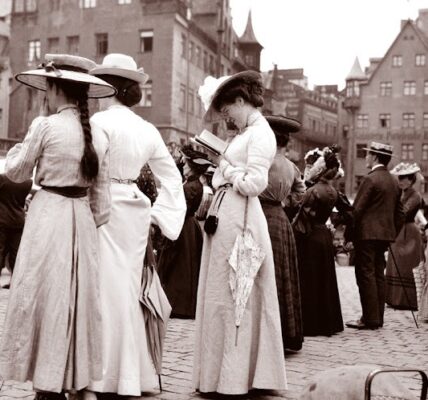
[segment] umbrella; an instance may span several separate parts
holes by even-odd
[[[232,268],[229,273],[229,283],[234,303],[236,332],[235,345],[237,345],[238,336],[238,332],[248,299],[250,295],[254,282],[256,276],[265,257],[265,253],[256,242],[247,227],[248,201],[248,196],[246,199],[244,224],[243,229],[236,239],[230,256],[228,261]]]
[[[156,371],[159,377],[159,387],[162,392],[161,378],[162,358],[164,340],[166,333],[167,325],[172,309],[165,293],[161,285],[159,277],[155,269],[153,264],[149,264],[145,263],[142,276],[142,285],[139,299],[141,304],[145,320],[147,342],[149,351],[151,355]]]

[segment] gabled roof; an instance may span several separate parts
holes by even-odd
[[[424,33],[419,29],[413,21],[409,19],[406,22],[402,27],[399,33],[383,57],[381,62],[379,62],[377,66],[372,73],[367,83],[369,84],[370,82],[376,74],[379,69],[384,62],[387,57],[392,51],[392,50],[406,28],[410,25],[411,27],[414,31],[417,36],[421,41],[427,50],[428,50],[428,39]]]
[[[252,24],[252,19],[251,10],[250,8],[248,15],[247,24],[245,30],[243,34],[238,40],[242,43],[255,43],[259,44],[259,43],[254,33],[253,27]]]
[[[358,57],[356,57],[353,65],[348,75],[345,79],[346,81],[351,80],[366,80],[367,78],[363,71],[362,70]]]

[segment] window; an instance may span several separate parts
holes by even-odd
[[[215,56],[211,55],[209,57],[209,72],[213,75],[215,75],[216,71],[215,60],[214,62],[214,57]]]
[[[187,40],[185,34],[182,34],[181,37],[181,55],[183,58],[187,58]]]
[[[195,56],[194,51],[195,45],[193,41],[189,41],[189,60],[192,62],[194,62]]]
[[[60,0],[50,0],[50,5],[49,3],[50,11],[58,11],[60,8]]]
[[[428,143],[424,143],[423,145],[422,143],[422,155],[421,157],[423,161],[424,161],[428,160]]]
[[[424,128],[428,128],[428,113],[423,113],[423,126]]]
[[[245,64],[248,66],[255,66],[255,59],[253,55],[251,55],[247,54],[246,56],[245,54]]]
[[[395,67],[401,67],[402,65],[402,56],[400,55],[395,55],[394,57],[393,55],[392,62],[392,66]]]
[[[153,49],[153,30],[142,30],[144,31],[140,31],[140,52],[144,53],[145,52],[151,52]]]
[[[401,146],[401,158],[403,161],[408,160],[410,160],[409,161],[414,159],[414,146],[413,144],[403,143]]]
[[[391,115],[389,114],[380,114],[379,117],[380,125],[381,127],[390,128],[391,124]]]
[[[207,72],[209,71],[209,62],[208,53],[205,51],[204,50],[203,67],[204,71]]]
[[[406,95],[415,95],[416,93],[416,82],[414,81],[404,81],[403,94]]]
[[[58,37],[54,37],[52,38],[48,38],[47,45],[48,49],[48,53],[58,53],[59,51],[59,39]]]
[[[188,113],[193,114],[194,114],[194,92],[193,90],[189,90],[188,93]]]
[[[403,113],[403,126],[404,128],[408,128],[411,127],[411,128],[415,127],[415,114],[413,113]]]
[[[388,81],[390,82],[381,82],[380,85],[380,96],[391,96],[392,90],[392,82]]]
[[[180,88],[179,103],[179,107],[181,110],[185,110],[186,108],[186,86],[182,84],[181,83]]]
[[[368,115],[366,114],[358,114],[357,117],[357,128],[367,128],[368,126]]]
[[[198,46],[196,46],[195,51],[195,63],[198,67],[202,67],[202,61],[201,52],[201,48]]]
[[[95,8],[96,6],[96,0],[80,0],[80,8]]]
[[[105,56],[108,52],[108,34],[106,33],[95,34],[96,38],[96,52],[97,56]]]
[[[415,61],[415,65],[418,66],[425,66],[425,63],[426,59],[425,54],[416,54]]]
[[[28,63],[29,65],[36,62],[39,62],[40,60],[41,53],[40,40],[32,40],[28,42]]]
[[[362,159],[364,159],[366,155],[366,151],[367,150],[363,149],[367,147],[366,143],[362,144],[357,144],[356,147],[356,157]]]
[[[425,194],[428,193],[428,176],[424,176],[424,180],[421,183],[421,192]]]
[[[139,106],[144,107],[151,107],[152,105],[152,80],[148,80],[145,84],[141,86],[142,96],[142,97],[139,103]]]
[[[346,96],[349,97],[358,97],[360,93],[359,88],[359,82],[355,80],[351,80],[347,82],[346,91]]]
[[[68,54],[77,55],[79,51],[79,36],[68,36],[67,39],[67,52]]]
[[[424,95],[428,95],[428,81],[424,81]]]
[[[118,0],[118,4],[120,5],[127,4],[131,4],[132,0]]]
[[[37,11],[37,0],[26,0],[26,11],[29,12],[33,12]]]
[[[21,13],[25,11],[24,0],[15,0],[14,5],[14,12],[17,13]]]

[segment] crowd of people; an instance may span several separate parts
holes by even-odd
[[[0,374],[5,380],[32,381],[37,399],[66,399],[65,394],[87,400],[112,396],[137,396],[158,387],[140,296],[144,264],[154,264],[172,309],[172,317],[196,319],[193,374],[193,388],[202,393],[244,394],[253,389],[287,389],[285,355],[302,349],[305,336],[330,336],[344,330],[336,272],[332,233],[326,224],[336,210],[335,225],[345,225],[346,248],[355,253],[355,271],[363,315],[345,325],[353,329],[377,329],[382,328],[385,303],[394,308],[419,309],[420,319],[428,322],[428,284],[426,280],[418,303],[412,269],[425,262],[421,232],[414,221],[423,201],[414,186],[419,167],[401,163],[390,172],[387,168],[392,156],[392,146],[374,141],[366,150],[369,174],[363,179],[353,205],[337,189],[337,180],[343,176],[338,147],[332,146],[306,153],[304,174],[287,157],[288,140],[301,129],[299,121],[283,116],[265,116],[260,112],[264,89],[259,72],[247,71],[212,80],[200,92],[206,106],[205,123],[223,122],[228,131],[227,150],[222,154],[185,145],[174,160],[157,129],[130,109],[141,100],[141,86],[149,77],[127,54],[108,54],[100,66],[80,56],[49,54],[40,69],[18,73],[16,80],[46,93],[40,116],[33,121],[24,140],[7,153],[5,172],[0,181],[0,268],[7,253],[13,270],[8,307],[0,347]],[[31,202],[24,222],[24,205],[35,167],[35,182],[41,187]],[[89,117],[88,98],[99,98],[100,111]]]

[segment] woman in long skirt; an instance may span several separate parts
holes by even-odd
[[[338,200],[338,193],[331,183],[338,175],[340,164],[334,152],[327,148],[307,171],[305,178],[315,183],[306,192],[299,212],[293,222],[297,247],[302,306],[303,326],[304,336],[315,336],[319,335],[328,336],[344,330],[335,267],[333,242],[331,231],[326,227],[326,222]]]
[[[286,379],[279,310],[275,279],[275,270],[268,228],[258,196],[266,188],[268,181],[268,171],[276,153],[275,137],[266,120],[257,109],[263,102],[263,90],[260,74],[253,71],[244,71],[224,80],[215,91],[207,117],[220,111],[230,124],[234,124],[240,132],[230,142],[224,156],[215,159],[218,165],[213,178],[213,185],[217,190],[204,229],[212,233],[204,236],[197,304],[193,380],[193,387],[201,392],[218,392],[224,394],[243,394],[254,388],[281,390],[286,389]],[[236,239],[242,232],[245,217],[248,229],[265,256],[256,277],[247,301],[238,296],[234,302],[230,284],[237,278],[229,260]]]
[[[417,310],[417,303],[416,288],[413,273],[413,268],[417,267],[423,258],[423,246],[421,234],[419,229],[415,223],[415,217],[422,204],[422,196],[415,190],[416,174],[421,170],[416,164],[400,163],[390,172],[398,177],[398,184],[402,192],[401,199],[405,214],[405,222],[395,241],[391,245],[389,250],[385,276],[386,285],[385,289],[386,303],[392,307],[399,309],[404,309]]]
[[[0,349],[0,375],[5,380],[32,381],[37,399],[65,399],[64,391],[83,390],[91,380],[102,377],[101,335],[101,310],[99,290],[99,272],[96,227],[106,223],[109,217],[110,199],[108,187],[108,142],[104,133],[89,124],[87,97],[112,96],[116,91],[102,80],[80,71],[95,68],[95,62],[80,57],[64,55],[45,55],[50,67],[18,74],[17,79],[27,85],[46,91],[45,115],[34,120],[22,144],[17,145],[8,152],[6,163],[6,175],[17,183],[31,178],[35,166],[36,170],[35,182],[42,187],[30,204],[12,279],[10,296]]]
[[[117,97],[100,101],[101,110],[92,117],[92,122],[107,134],[110,144],[110,187],[112,199],[112,207],[109,223],[98,229],[98,240],[100,248],[100,289],[102,309],[102,352],[103,374],[99,379],[90,381],[89,389],[95,392],[110,393],[125,396],[140,396],[142,392],[156,390],[158,381],[148,347],[144,316],[139,301],[142,275],[148,237],[151,223],[158,225],[165,236],[173,240],[177,238],[182,228],[186,207],[180,174],[157,129],[132,111],[130,107],[138,103],[142,95],[140,87],[148,78],[131,57],[123,54],[108,54],[102,64],[91,72],[112,84],[118,91]],[[147,163],[161,186],[153,207],[149,198],[139,190],[135,182],[142,166]]]
[[[269,177],[268,186],[259,197],[268,225],[271,240],[275,266],[275,273],[281,319],[281,325],[284,349],[301,350],[303,339],[303,332],[301,310],[300,288],[296,245],[292,228],[289,220],[283,209],[282,204],[292,192],[295,199],[298,197],[303,198],[305,187],[299,170],[285,155],[286,147],[288,143],[290,132],[297,132],[300,128],[300,123],[294,119],[278,116],[268,116],[266,118],[275,134],[277,143],[277,152],[273,163],[269,171]]]
[[[203,194],[203,188],[200,177],[211,164],[204,153],[195,150],[190,146],[185,146],[181,149],[183,168],[183,173],[185,180],[183,187],[187,205],[186,218],[181,233],[176,241],[166,241],[159,255],[158,270],[160,279],[172,308],[172,317],[179,318],[195,318],[197,293],[202,249],[203,239],[201,227],[196,219],[195,214],[201,202]]]

